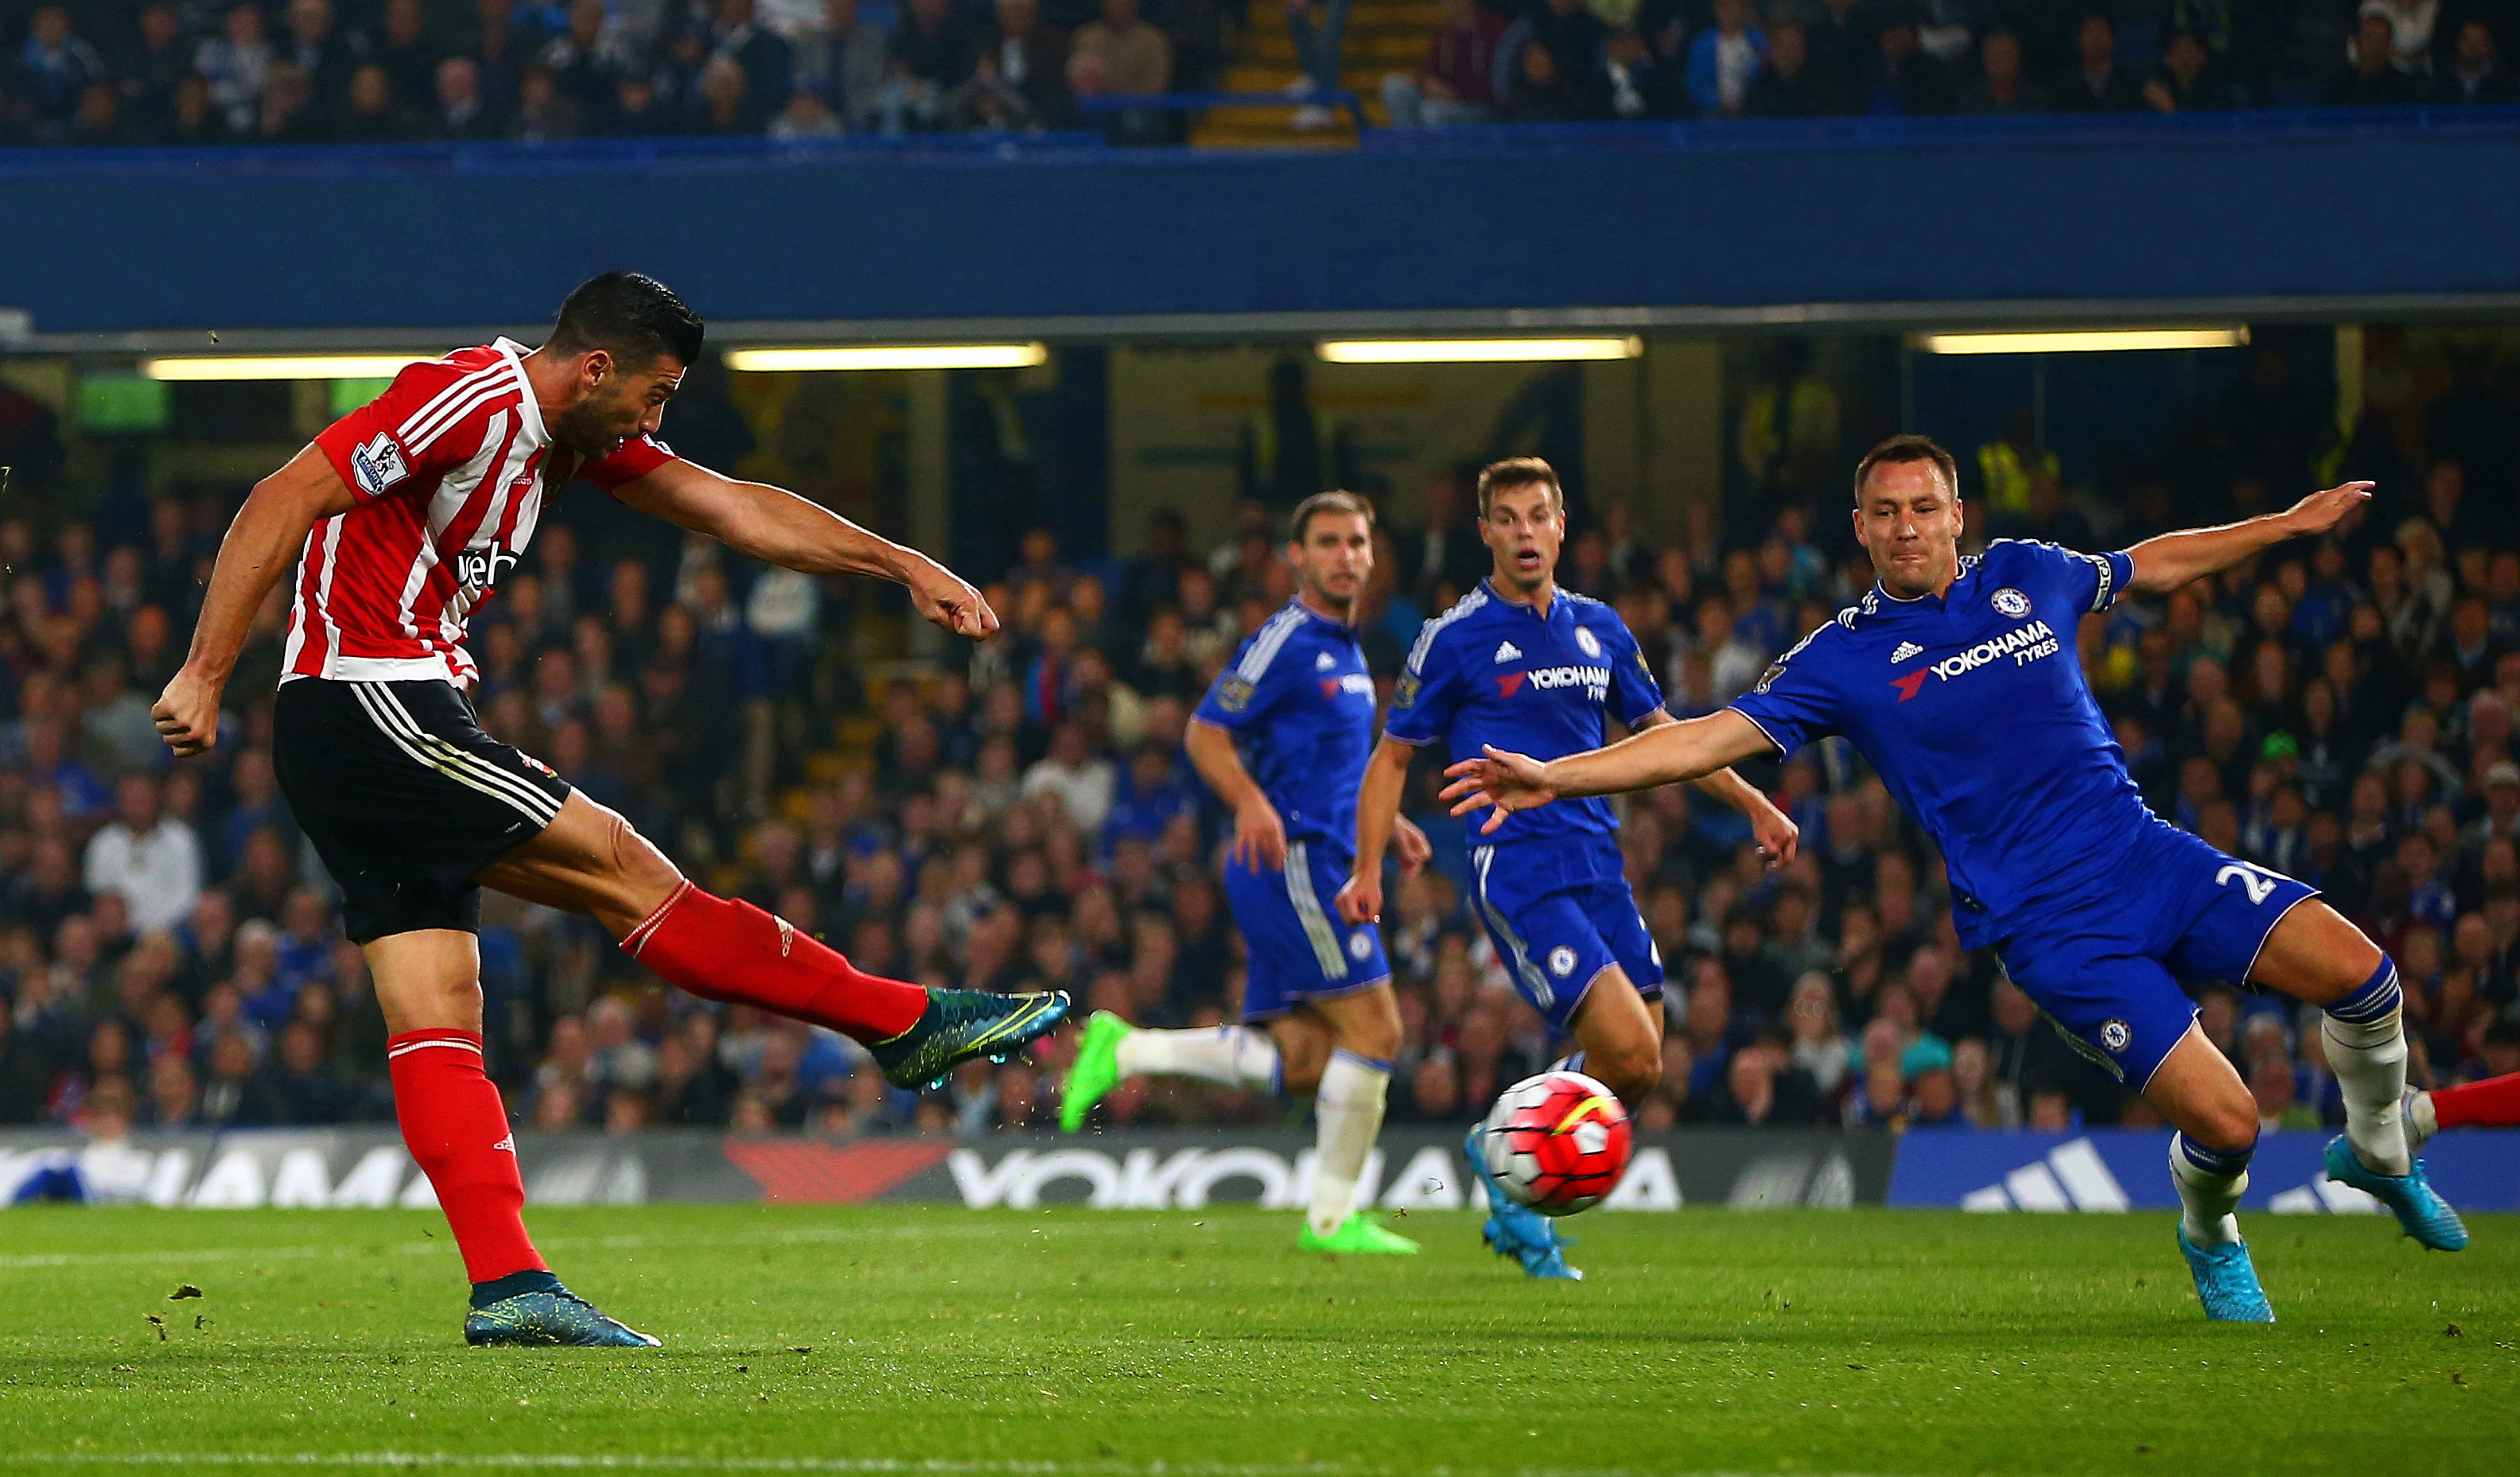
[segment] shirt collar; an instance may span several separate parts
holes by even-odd
[[[545,444],[551,440],[533,386],[523,368],[523,359],[530,351],[518,342],[503,336],[494,340],[492,347],[508,359],[516,369],[523,387],[520,415],[527,432],[536,444]]]
[[[1479,588],[1486,590],[1493,601],[1508,607],[1519,609],[1546,623],[1553,621],[1567,603],[1567,591],[1562,587],[1554,587],[1549,610],[1545,615],[1529,602],[1517,600],[1508,596],[1494,584],[1491,575],[1480,578]]]

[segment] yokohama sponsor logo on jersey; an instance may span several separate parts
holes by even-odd
[[[1953,656],[1933,664],[1931,669],[1938,678],[1947,681],[2008,655],[2018,666],[2055,653],[2059,648],[2055,632],[2043,620],[2034,620],[1992,640],[1980,643]]]

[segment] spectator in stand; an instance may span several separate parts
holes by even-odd
[[[278,49],[279,59],[293,63],[306,77],[313,109],[329,127],[346,104],[350,80],[359,61],[351,41],[339,31],[331,0],[290,0],[286,13],[285,29]]]
[[[1424,57],[1414,73],[1387,73],[1381,81],[1381,93],[1394,128],[1439,127],[1491,121],[1495,116],[1493,84],[1498,52],[1507,28],[1502,17],[1471,0],[1441,0],[1442,23],[1429,41]]]
[[[1981,73],[1959,93],[1958,112],[1976,114],[2047,112],[2048,105],[2046,91],[2025,75],[2020,36],[2009,26],[1999,24],[1988,29],[1980,48]]]
[[[34,11],[19,60],[18,84],[37,142],[66,140],[90,85],[107,80],[106,63],[92,44],[74,32],[71,13],[67,5],[47,4]]]
[[[2146,106],[2142,80],[2116,63],[2118,41],[2115,24],[2105,12],[2090,11],[2083,14],[2076,26],[2074,48],[2077,60],[2057,77],[2050,91],[2051,104],[2060,112],[2138,112]]]
[[[1866,111],[1874,114],[1930,115],[1951,112],[1957,101],[1957,86],[1949,67],[1921,49],[1915,18],[1900,10],[1883,19],[1877,33],[1874,54],[1865,71],[1862,90]]]
[[[2170,112],[2228,109],[2237,104],[2233,91],[2214,64],[2203,38],[2194,30],[2182,28],[2172,31],[2164,44],[2161,64],[2143,85],[2146,102],[2157,112]]]
[[[120,113],[120,94],[112,82],[98,81],[90,84],[83,93],[67,141],[72,145],[94,147],[126,145],[145,142],[140,131],[123,120]]]
[[[1508,116],[1523,120],[1561,121],[1606,116],[1610,87],[1606,67],[1609,28],[1582,0],[1546,0],[1510,28],[1502,44],[1508,82],[1501,101]]]
[[[625,38],[608,17],[604,0],[572,0],[568,7],[566,30],[544,45],[540,64],[554,74],[562,93],[576,104],[583,117],[613,126],[618,88],[625,76],[647,73],[637,62]],[[652,90],[641,112],[655,104]]]
[[[2440,74],[2436,96],[2439,101],[2460,104],[2506,105],[2520,99],[2520,94],[2501,59],[2493,28],[2484,20],[2469,19],[2458,26],[2452,64]]]
[[[697,89],[697,107],[686,122],[687,132],[722,137],[755,136],[766,132],[768,121],[753,111],[751,90],[742,65],[729,55],[712,56],[700,70]],[[749,662],[732,669],[745,672]]]
[[[2393,22],[2388,15],[2366,9],[2359,16],[2358,28],[2350,50],[2351,67],[2328,87],[2321,100],[2329,107],[2404,107],[2421,100],[2416,83],[2395,64]]]
[[[145,775],[131,775],[116,787],[116,820],[99,829],[87,845],[83,881],[90,894],[115,893],[123,898],[135,931],[146,933],[171,927],[190,915],[201,893],[202,879],[198,841],[188,826],[162,813],[157,781]]]
[[[137,48],[117,58],[114,67],[122,97],[121,114],[135,126],[157,134],[173,124],[179,85],[194,74],[195,48],[183,31],[180,17],[171,2],[145,6],[137,20]]]
[[[800,39],[796,67],[800,84],[813,86],[852,132],[873,131],[878,123],[889,43],[880,29],[861,18],[859,0],[825,0],[822,27]]]
[[[396,108],[387,76],[382,67],[369,63],[354,69],[349,82],[345,111],[338,126],[338,138],[347,143],[380,143],[399,141],[411,136],[402,112]]]
[[[744,107],[750,115],[766,119],[786,108],[794,90],[793,54],[787,40],[756,22],[754,0],[719,0],[711,33],[712,55],[731,59],[740,65],[747,85]]]
[[[2357,10],[2358,21],[2373,17],[2385,21],[2390,27],[2389,50],[2391,65],[2402,72],[2416,76],[2430,74],[2433,65],[2434,30],[2441,9],[2440,0],[2362,0]]]
[[[555,75],[537,63],[526,69],[519,83],[514,137],[525,142],[542,143],[577,137],[584,131],[582,115],[574,100],[562,93]]]
[[[193,65],[209,86],[209,101],[231,135],[245,135],[257,127],[260,95],[276,57],[265,36],[263,12],[257,3],[239,3],[226,12],[221,35],[202,42]]]
[[[1040,20],[1038,0],[996,0],[993,22],[984,33],[972,77],[966,85],[961,113],[968,125],[994,130],[1056,129],[1073,126],[1074,109],[1066,78],[1068,55],[1065,39]]]
[[[1879,9],[1861,0],[1822,0],[1818,6],[1805,11],[1806,36],[1812,67],[1822,90],[1844,100],[1863,97],[1878,52]]]
[[[1303,73],[1287,92],[1297,98],[1325,98],[1342,90],[1341,50],[1349,0],[1321,0],[1323,14],[1318,23],[1313,17],[1313,0],[1282,0],[1290,38]],[[1292,121],[1297,129],[1316,130],[1332,127],[1337,119],[1328,108],[1316,101],[1297,111]]]
[[[1743,112],[1753,117],[1803,117],[1834,114],[1850,111],[1847,94],[1838,87],[1834,74],[1816,66],[1810,55],[1807,27],[1789,21],[1772,25],[1767,32],[1769,51],[1767,64],[1750,89]]]
[[[1161,30],[1141,18],[1137,0],[1102,0],[1099,19],[1080,27],[1072,40],[1075,54],[1097,57],[1104,92],[1131,95],[1160,94],[1171,90],[1172,45]]]
[[[436,111],[428,136],[448,141],[482,141],[506,136],[505,123],[491,112],[481,96],[479,67],[471,58],[448,57],[439,63],[434,82]]]
[[[384,70],[397,107],[424,113],[433,106],[438,67],[443,52],[429,33],[421,0],[384,0],[381,33],[370,55]]]
[[[910,0],[908,17],[893,35],[885,88],[880,105],[883,131],[892,134],[943,126],[948,96],[968,78],[975,63],[973,38],[946,0]]]
[[[1690,45],[1687,61],[1686,83],[1688,94],[1703,116],[1734,117],[1742,114],[1752,88],[1769,64],[1769,41],[1765,33],[1752,24],[1748,0],[1714,0],[1712,24],[1700,31]]]

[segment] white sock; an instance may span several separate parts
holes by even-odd
[[[2418,1153],[2439,1130],[2435,1106],[2431,1093],[2423,1091],[2410,1091],[2405,1097],[2402,1108],[2402,1122],[2409,1156]]]
[[[2361,1161],[2375,1173],[2390,1176],[2407,1175],[2411,1161],[2401,1114],[2408,1052],[2402,1028],[2402,1007],[2392,1005],[2380,1017],[2366,1022],[2352,1022],[2323,1014],[2321,1025],[2329,1067],[2338,1080],[2347,1116],[2346,1137]]]
[[[2251,1151],[2233,1155],[2198,1149],[2181,1135],[2174,1135],[2169,1154],[2170,1166],[2182,1207],[2182,1231],[2188,1240],[2199,1247],[2241,1240],[2234,1212],[2249,1183],[2247,1164]]]
[[[1326,1237],[1337,1230],[1355,1209],[1358,1182],[1377,1137],[1385,1111],[1390,1066],[1339,1049],[1334,1051],[1323,1074],[1315,1099],[1318,1156],[1308,1220],[1315,1233]]]
[[[1232,1088],[1277,1092],[1281,1089],[1281,1055],[1269,1036],[1240,1025],[1180,1030],[1138,1030],[1123,1038],[1116,1049],[1116,1064],[1122,1076],[1158,1075],[1186,1076]]]

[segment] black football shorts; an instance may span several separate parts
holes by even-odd
[[[474,873],[551,825],[571,787],[550,768],[483,733],[471,704],[453,684],[440,681],[351,681],[305,677],[282,685],[275,708],[273,760],[277,778],[292,813],[344,895],[345,932],[355,943],[417,929],[445,928],[477,932],[479,901]]]

